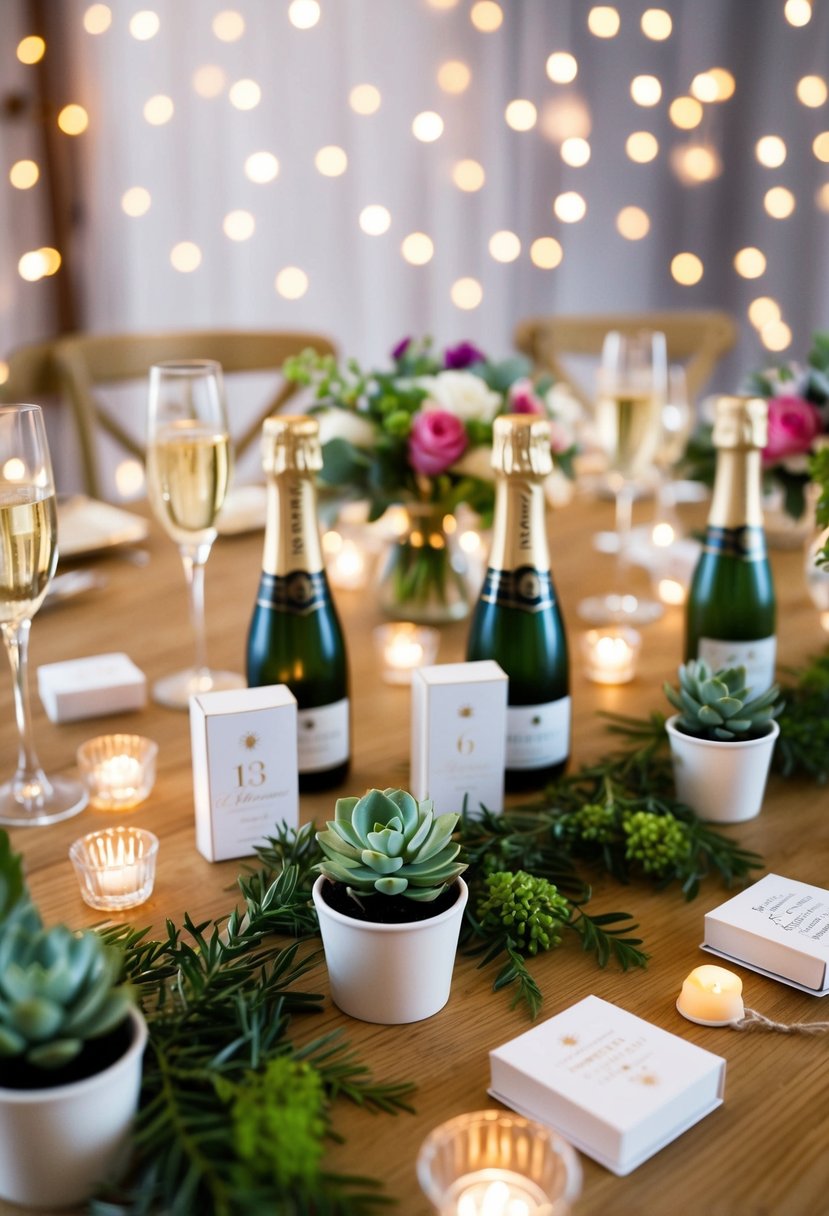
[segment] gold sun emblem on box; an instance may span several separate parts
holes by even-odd
[[[458,712],[458,716],[462,718],[470,718],[474,716],[474,711],[471,705],[465,705],[461,706]]]
[[[646,1087],[655,1087],[660,1084],[660,1080],[658,1076],[649,1072],[645,1072],[633,1078],[636,1082]]]
[[[244,733],[239,740],[241,746],[247,750],[255,750],[260,741],[260,736],[253,731]]]
[[[578,1045],[579,1040],[577,1036],[570,1034],[562,1036],[560,1041],[563,1046],[570,1047]]]

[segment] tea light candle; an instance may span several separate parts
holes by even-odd
[[[684,981],[676,1005],[681,1015],[691,1021],[707,1026],[724,1026],[743,1018],[745,1010],[742,995],[742,981],[735,973],[715,965],[703,965],[694,969]]]
[[[509,1171],[496,1169],[489,1169],[459,1180],[453,1189],[455,1193],[442,1211],[453,1216],[535,1216],[540,1213],[550,1211],[550,1206],[541,1190],[528,1179]]]
[[[368,575],[368,565],[367,556],[363,548],[356,540],[332,529],[323,536],[323,546],[326,557],[326,569],[329,581],[333,587],[350,590],[362,589],[366,584]]]
[[[149,831],[133,827],[117,827],[91,833],[75,841],[70,848],[69,855],[77,875],[82,897],[87,904],[99,910],[120,911],[137,906],[148,899],[153,890],[159,839]]]
[[[117,734],[100,736],[85,742],[78,748],[77,759],[81,774],[88,790],[91,804],[98,809],[122,811],[136,807],[147,798],[154,785],[157,744],[152,740],[136,735]]]
[[[634,679],[639,651],[641,647],[641,635],[635,630],[622,626],[590,630],[582,636],[582,649],[587,677],[594,682],[602,684],[620,684]]]
[[[383,677],[386,682],[396,684],[410,684],[414,669],[432,664],[436,656],[439,642],[438,630],[425,626],[418,626],[409,622],[398,622],[377,627],[374,632],[375,644],[380,658]]]

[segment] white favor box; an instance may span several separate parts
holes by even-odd
[[[590,996],[490,1053],[491,1081],[490,1094],[517,1112],[553,1128],[582,1151],[616,1174],[625,1176],[723,1102],[726,1061],[595,996]]]
[[[829,891],[775,874],[768,874],[706,915],[703,949],[814,995],[826,995],[829,991]]]
[[[57,723],[140,709],[146,705],[146,679],[142,672],[125,653],[109,653],[39,666],[37,673],[40,699],[50,720]]]
[[[295,697],[284,684],[241,690],[219,691],[192,697],[190,704],[190,718],[197,848],[209,862],[250,855],[281,822],[296,828],[298,819],[297,707]]]
[[[411,708],[411,790],[416,799],[431,798],[438,814],[460,811],[467,796],[469,813],[479,812],[481,804],[491,811],[499,812],[503,809],[508,679],[501,667],[491,659],[473,662],[436,665],[415,670],[412,679]]]

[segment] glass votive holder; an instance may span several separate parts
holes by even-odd
[[[158,838],[146,829],[119,826],[90,833],[75,841],[70,847],[69,855],[77,875],[82,897],[87,904],[96,909],[110,911],[120,911],[140,905],[150,897],[154,884],[158,846]]]
[[[567,1216],[581,1191],[582,1175],[578,1157],[572,1147],[552,1130],[514,1113],[496,1110],[483,1110],[458,1116],[435,1128],[422,1144],[417,1161],[417,1177],[423,1192],[441,1216],[529,1216]]]
[[[400,685],[410,685],[414,669],[433,664],[437,655],[440,634],[437,629],[408,622],[393,622],[376,627],[373,632],[374,642],[384,680],[388,683]]]
[[[370,572],[371,556],[354,529],[339,527],[325,532],[321,538],[328,581],[335,588],[349,590],[359,590],[366,586]]]
[[[587,677],[595,683],[612,685],[629,682],[634,678],[641,644],[641,635],[635,630],[626,626],[610,626],[588,630],[581,638],[581,649]]]
[[[136,807],[148,797],[154,785],[158,747],[154,741],[138,735],[115,734],[99,736],[86,741],[77,749],[77,760],[81,775],[89,794],[90,803],[99,810],[122,811]]]

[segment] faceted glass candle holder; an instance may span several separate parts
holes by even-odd
[[[99,810],[124,811],[138,806],[150,795],[155,779],[158,747],[155,742],[142,736],[123,734],[98,736],[83,743],[77,750],[77,761],[82,778],[88,790],[90,803]]]
[[[110,911],[121,911],[140,905],[151,896],[154,884],[158,846],[158,838],[145,829],[119,826],[91,833],[75,841],[70,848],[69,855],[77,875],[82,897],[87,904],[96,909]]]
[[[461,1115],[435,1128],[424,1141],[417,1159],[417,1175],[421,1188],[440,1216],[568,1216],[581,1190],[581,1169],[574,1149],[549,1128],[507,1111],[485,1110]]]

